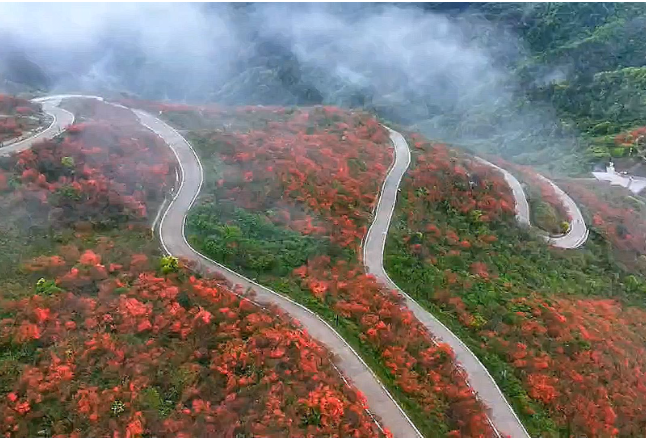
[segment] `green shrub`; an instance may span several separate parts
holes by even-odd
[[[55,280],[48,280],[44,278],[41,278],[37,281],[35,289],[37,294],[50,296],[62,291],[62,289],[58,288]]]
[[[165,256],[160,259],[160,269],[163,274],[167,274],[172,272],[176,272],[179,268],[179,261],[177,257],[171,256]]]

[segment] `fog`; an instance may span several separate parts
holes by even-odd
[[[329,104],[366,107],[395,122],[413,125],[433,137],[532,161],[532,151],[538,148],[548,155],[563,151],[563,137],[550,108],[537,109],[519,105],[517,80],[507,63],[524,56],[523,45],[517,38],[468,12],[428,12],[415,5],[357,4],[0,4],[0,35],[6,43],[0,51],[0,77],[4,79],[4,87],[19,91],[35,86],[53,92],[129,93],[147,99],[234,104]],[[540,81],[564,80],[563,70],[548,71]],[[28,77],[33,84],[21,83]]]
[[[114,4],[4,4],[0,5],[0,35],[9,44],[4,47],[4,55],[23,54],[43,70],[47,80],[48,89],[55,92],[80,91],[124,90],[143,96],[164,98],[169,91],[174,91],[173,99],[183,99],[176,91],[185,89],[184,97],[198,96],[198,86],[207,83],[209,77],[217,73],[217,64],[229,62],[225,57],[235,52],[231,49],[230,29],[218,15],[206,15],[197,6],[181,4],[138,4],[134,3]]]

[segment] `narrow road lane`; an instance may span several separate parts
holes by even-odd
[[[572,220],[570,224],[570,229],[565,235],[557,237],[549,236],[546,232],[541,235],[553,246],[565,249],[573,249],[582,246],[586,241],[589,235],[589,231],[586,225],[582,214],[579,208],[573,200],[560,188],[551,181],[542,175],[538,175],[539,178],[550,184]]]
[[[450,345],[455,353],[456,360],[468,374],[470,385],[482,400],[491,410],[491,423],[497,431],[512,437],[530,437],[486,368],[463,342],[436,318],[396,285],[388,276],[383,266],[383,254],[388,231],[396,202],[397,193],[401,180],[409,165],[411,157],[407,142],[401,134],[388,128],[395,149],[395,161],[384,182],[372,224],[367,234],[363,250],[363,260],[368,272],[374,275],[377,279],[388,287],[401,293],[405,299],[407,306],[421,323],[438,339]]]
[[[184,230],[186,215],[199,193],[203,179],[203,172],[201,164],[196,154],[188,142],[174,129],[152,115],[139,110],[134,110],[142,124],[158,134],[173,150],[181,167],[181,184],[169,206],[162,216],[159,227],[162,244],[167,252],[172,255],[186,258],[197,263],[199,270],[206,272],[213,271],[218,272],[234,285],[239,285],[245,290],[254,290],[257,301],[276,305],[300,321],[309,334],[330,349],[335,355],[335,364],[352,383],[366,396],[370,410],[374,412],[391,431],[395,437],[421,437],[421,435],[407,416],[360,357],[331,326],[306,308],[283,296],[260,285],[206,257],[192,248],[185,239]]]

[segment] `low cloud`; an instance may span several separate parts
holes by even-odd
[[[523,56],[523,42],[470,12],[434,13],[413,5],[359,4],[147,4],[0,4],[0,35],[7,44],[0,52],[0,75],[20,81],[19,74],[7,67],[8,54],[35,63],[46,78],[51,91],[124,91],[146,98],[194,102],[215,101],[230,104],[301,104],[320,103],[368,106],[391,120],[416,125],[430,136],[493,150],[516,157],[548,144],[562,152],[556,119],[549,108],[518,107],[518,80],[506,64]],[[562,81],[564,72],[555,69],[539,81]]]

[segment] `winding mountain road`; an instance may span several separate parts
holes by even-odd
[[[526,430],[490,374],[474,353],[453,333],[428,311],[421,307],[418,303],[391,280],[383,266],[383,256],[387,234],[396,203],[397,193],[404,174],[409,167],[411,158],[409,146],[401,134],[385,126],[388,131],[395,150],[395,160],[383,184],[374,217],[363,246],[363,260],[368,272],[388,287],[401,293],[408,307],[422,324],[438,339],[450,345],[455,352],[456,360],[468,374],[470,384],[479,397],[491,410],[490,420],[495,430],[514,437],[529,437]],[[541,230],[540,234],[553,246],[567,249],[579,247],[585,242],[588,236],[588,231],[580,211],[571,198],[547,178],[539,176],[552,186],[573,220],[567,234],[554,238]],[[515,202],[516,218],[519,224],[530,227],[530,208],[524,191],[519,181],[509,172],[479,157],[475,159],[501,172],[513,195]]]
[[[586,242],[589,235],[589,231],[585,223],[582,213],[574,201],[560,188],[550,180],[541,175],[537,176],[551,186],[565,208],[571,219],[569,231],[565,235],[559,236],[551,236],[544,232],[542,234],[545,239],[553,246],[565,249],[572,249],[580,247]]]
[[[365,396],[370,410],[391,432],[394,437],[423,437],[406,414],[359,355],[330,325],[308,309],[286,297],[264,287],[206,257],[192,248],[185,239],[184,228],[187,213],[198,196],[203,180],[203,169],[198,157],[190,144],[174,129],[157,118],[143,111],[131,109],[137,116],[142,124],[162,138],[173,151],[177,159],[181,170],[179,187],[170,203],[161,216],[159,231],[161,243],[167,253],[174,256],[187,258],[196,264],[196,270],[206,273],[216,272],[237,288],[245,292],[252,290],[255,294],[255,301],[266,304],[274,304],[299,321],[311,336],[326,346],[333,354],[335,367],[340,370],[344,379],[348,378]],[[48,129],[31,138],[12,146],[11,151],[0,150],[5,155],[30,148],[36,142],[56,136],[74,121],[74,115],[58,107],[62,99],[75,97],[104,100],[100,97],[81,95],[57,95],[33,100],[43,104],[43,110],[54,117],[54,121]]]
[[[550,180],[539,174],[536,175],[541,179],[551,185],[559,199],[572,219],[569,231],[565,234],[561,236],[550,236],[547,232],[541,231],[539,233],[549,244],[555,247],[566,249],[571,249],[579,247],[584,244],[588,237],[589,232],[585,224],[582,213],[574,201],[562,190]],[[475,157],[476,160],[497,170],[502,173],[506,182],[511,188],[516,204],[516,217],[518,222],[522,225],[530,227],[530,208],[523,189],[519,181],[510,173],[506,170],[482,158]]]
[[[357,353],[351,347],[330,325],[308,309],[288,298],[258,284],[201,254],[189,245],[184,234],[184,227],[187,213],[198,196],[203,180],[203,169],[198,157],[190,144],[174,129],[157,118],[141,110],[133,110],[143,124],[163,139],[171,148],[175,154],[181,169],[180,186],[173,199],[161,218],[159,228],[162,245],[168,254],[178,257],[184,257],[196,263],[201,272],[217,272],[234,285],[241,286],[245,291],[253,290],[257,301],[276,305],[300,322],[310,335],[322,343],[334,353],[336,365],[366,397],[370,408],[380,418],[396,437],[421,437],[420,433],[396,402]]]
[[[420,433],[404,412],[361,358],[332,327],[311,311],[289,299],[252,281],[199,253],[189,245],[184,234],[185,217],[199,194],[203,180],[202,166],[197,155],[189,143],[174,129],[149,113],[132,109],[142,124],[162,138],[176,155],[181,170],[179,187],[170,203],[160,216],[159,233],[162,245],[167,253],[194,261],[197,269],[206,273],[216,272],[245,291],[253,290],[257,301],[276,305],[301,322],[310,335],[321,342],[334,353],[336,365],[366,397],[369,407],[391,431],[395,437],[421,437]],[[364,242],[363,259],[367,270],[388,287],[401,292],[409,308],[436,338],[448,343],[454,351],[458,362],[468,374],[470,384],[480,398],[491,410],[490,420],[496,432],[515,437],[529,437],[522,424],[487,370],[463,342],[438,320],[398,287],[388,276],[383,266],[383,252],[400,182],[410,163],[410,151],[407,143],[400,133],[388,128],[395,150],[395,160],[383,184],[374,219]],[[0,156],[22,151],[29,148],[36,142],[56,136],[68,125],[74,122],[74,115],[58,106],[63,98],[73,97],[103,99],[96,96],[72,95],[59,95],[35,100],[42,103],[45,111],[54,117],[52,124],[45,130],[32,137],[0,150]],[[588,232],[578,207],[565,193],[548,180],[554,187],[573,219],[570,231],[562,237],[545,237],[554,247],[575,248],[586,242]],[[514,195],[518,222],[530,226],[529,207],[524,192],[518,180],[505,170],[482,159],[476,158],[502,172]]]
[[[530,437],[526,431],[494,380],[473,352],[453,333],[429,312],[420,306],[415,300],[402,290],[390,279],[383,266],[383,254],[388,231],[395,205],[400,182],[410,163],[411,157],[407,142],[400,133],[388,128],[395,150],[395,161],[384,181],[372,224],[367,234],[363,249],[363,261],[369,273],[389,288],[400,292],[404,298],[407,306],[434,337],[450,345],[454,352],[457,361],[468,374],[470,385],[491,411],[490,420],[494,429],[512,437]]]

